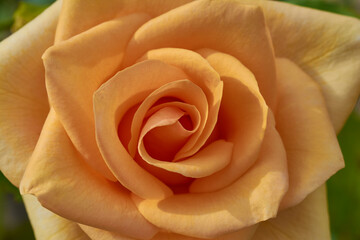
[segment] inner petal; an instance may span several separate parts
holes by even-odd
[[[162,198],[171,195],[172,191],[165,184],[138,165],[134,160],[134,156],[130,156],[127,150],[118,138],[118,130],[122,130],[118,125],[125,115],[131,108],[145,99],[151,92],[169,82],[186,78],[186,75],[179,69],[155,60],[141,62],[121,71],[99,88],[94,95],[94,108],[96,128],[96,138],[99,149],[107,164],[121,184],[137,195],[143,198]],[[136,181],[133,180],[136,175]]]
[[[160,49],[156,49],[149,51],[141,58],[138,61],[149,59],[159,60],[170,65],[177,67],[183,70],[192,82],[201,88],[207,100],[207,118],[201,120],[204,120],[201,131],[197,131],[178,153],[175,157],[175,161],[177,161],[190,156],[198,152],[202,148],[214,129],[216,124],[223,90],[223,84],[219,77],[219,75],[205,59],[196,52],[184,49],[170,48],[162,48]],[[193,94],[192,98],[196,98],[197,96]]]
[[[179,193],[179,186],[181,186],[181,192],[187,192],[188,186],[192,179],[175,172],[171,172],[161,168],[152,165],[143,160],[139,154],[137,153],[134,158],[137,164],[167,185],[172,187],[171,188],[175,193]],[[193,105],[182,102],[181,103],[179,99],[170,97],[165,97],[158,100],[153,107],[152,106],[146,114],[145,119],[147,119],[160,109],[171,106],[180,109],[188,114],[186,117],[190,118],[193,131],[195,131],[198,129],[200,122],[200,114],[196,107]],[[118,136],[123,146],[127,146],[129,142],[131,135],[131,130],[130,130],[133,118],[135,113],[139,107],[139,103],[128,110],[122,119],[118,126]],[[180,120],[184,118],[180,118]]]
[[[230,163],[232,153],[233,144],[222,140],[214,141],[190,158],[176,162],[171,162],[176,154],[194,131],[188,130],[181,124],[180,120],[184,117],[186,113],[175,107],[164,107],[153,114],[147,121],[142,129],[138,145],[138,151],[143,160],[156,167],[172,172],[181,174],[186,177],[197,178],[208,176],[222,169]]]
[[[192,133],[193,132],[188,130],[181,124],[180,119],[184,117],[186,113],[177,108],[171,107],[166,107],[159,110],[150,117],[143,128],[140,136],[140,140],[138,146],[140,155],[143,157],[142,152],[145,148],[149,155],[156,159],[164,161],[171,161],[175,155],[180,149]]]
[[[181,161],[176,162],[172,162],[160,161],[153,158],[149,155],[145,149],[143,143],[139,147],[139,151],[145,161],[150,164],[157,167],[174,173],[178,173],[186,177],[195,178],[202,178],[213,174],[221,170],[229,164],[231,160],[233,145],[231,142],[227,142],[223,140],[218,140],[213,142],[201,150],[193,156]]]
[[[135,157],[137,150],[138,144],[140,136],[140,132],[141,126],[143,122],[149,111],[155,111],[150,109],[158,101],[166,97],[170,97],[178,99],[183,102],[189,104],[193,105],[198,113],[192,113],[192,115],[198,115],[193,118],[195,128],[192,130],[194,133],[189,139],[186,143],[187,146],[190,143],[195,144],[198,137],[201,133],[205,127],[208,117],[208,102],[204,93],[202,89],[191,81],[185,79],[183,80],[179,80],[165,84],[153,92],[141,103],[134,116],[132,121],[131,130],[131,137],[130,141],[128,145],[128,150],[131,156]],[[194,112],[196,110],[192,110],[188,113]],[[154,108],[155,109],[159,108],[156,105]]]
[[[172,102],[167,102],[156,104],[146,113],[146,117],[148,117],[160,109],[165,107],[172,106],[180,109],[185,112],[186,112],[186,115],[182,116],[179,120],[182,125],[185,129],[195,131],[199,128],[200,124],[201,117],[199,112],[196,106],[186,103],[178,101],[170,101]],[[164,99],[169,99],[167,98],[163,98],[156,102],[160,102]],[[179,99],[175,99],[173,100],[177,100]]]
[[[219,115],[219,119],[217,123],[218,128],[214,135],[227,140],[234,144],[234,149],[231,162],[222,170],[205,178],[196,179],[192,184],[190,188],[190,192],[206,192],[219,190],[232,183],[248,170],[254,163],[258,156],[261,145],[263,141],[265,130],[267,123],[268,108],[263,98],[260,93],[255,76],[238,60],[230,55],[208,49],[197,50],[219,74],[224,84],[224,93],[222,99]]]

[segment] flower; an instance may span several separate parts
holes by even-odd
[[[329,239],[324,182],[344,165],[336,136],[355,103],[360,91],[359,73],[360,25],[359,20],[276,2],[236,0],[164,1],[93,1],[69,0],[62,3],[58,1],[39,17],[0,44],[1,104],[1,170],[21,191],[24,197],[38,239],[49,239],[51,235],[64,239],[237,239],[278,239],[285,235],[292,239]]]

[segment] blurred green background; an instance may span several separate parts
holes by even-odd
[[[328,181],[328,193],[330,220],[333,240],[360,240],[360,104],[358,104],[338,137],[345,159],[346,167],[341,170]],[[30,240],[34,239],[33,233],[23,205],[22,200],[17,188],[10,184],[8,180],[0,172],[0,240]],[[5,38],[20,28],[40,13],[54,1],[52,0],[28,0],[24,1],[14,0],[0,0],[0,40]],[[281,1],[337,13],[356,17],[360,18],[360,0],[281,0]]]

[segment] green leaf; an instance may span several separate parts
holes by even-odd
[[[360,115],[355,110],[351,115],[338,137],[345,161],[345,168],[341,170],[330,179],[327,184],[328,188],[328,192],[329,208],[331,228],[337,239],[345,240],[360,239],[360,230],[359,226],[360,220],[360,158]]]
[[[41,5],[49,5],[54,2],[56,1],[54,0],[25,0],[23,1],[30,4]]]
[[[11,28],[12,32],[16,31],[29,22],[37,16],[46,9],[49,5],[50,4],[36,4],[23,1],[21,1],[17,10],[15,11],[14,16],[14,22]]]
[[[349,8],[349,4],[346,5],[342,3],[339,2],[341,1],[334,1],[314,0],[277,0],[279,1],[286,2],[298,5],[312,8],[327,11],[344,15],[356,17],[360,17],[359,13],[358,13],[350,7]]]
[[[18,5],[18,1],[10,0],[1,0],[0,3],[0,31],[5,31],[10,27],[13,22],[13,15]]]

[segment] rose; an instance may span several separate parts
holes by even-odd
[[[38,238],[45,239],[55,235],[62,239],[87,238],[78,226],[93,239],[120,239],[123,235],[138,238],[158,238],[184,239],[182,235],[234,239],[251,238],[255,231],[254,239],[279,238],[283,232],[292,239],[328,239],[326,207],[323,188],[310,194],[343,165],[331,123],[338,131],[360,92],[357,74],[359,60],[357,56],[359,25],[357,20],[272,2],[257,2],[262,8],[240,1],[201,1],[178,7],[184,3],[131,2],[87,3],[83,1],[69,1],[64,4],[59,23],[56,18],[61,4],[57,3],[39,18],[1,44],[2,108],[1,129],[3,144],[1,170],[17,186],[22,178],[21,191],[35,195],[45,207],[70,220],[63,219],[41,208],[33,197],[24,196]],[[200,133],[195,156],[207,156],[201,161],[169,163],[148,158],[147,151],[159,158],[168,158],[174,151],[166,154],[148,141],[176,129],[170,127],[185,125],[187,120],[189,130],[196,125],[205,128]],[[132,105],[139,103],[145,117],[144,126],[130,127]],[[165,89],[168,95],[183,100],[167,99],[151,109],[147,109],[145,102],[150,106]],[[171,134],[157,140],[157,144],[171,144],[178,151],[176,135]],[[189,179],[172,171],[198,179],[191,182],[190,191],[202,193],[179,195]],[[137,146],[141,156],[158,167],[154,168],[135,156],[140,167],[128,158],[128,151],[134,158]],[[114,131],[114,117],[119,126],[120,145]],[[157,132],[151,128],[162,125],[165,117],[167,128]],[[129,129],[141,138],[129,141]],[[55,45],[51,49],[55,28],[57,23]],[[47,96],[52,108],[43,124],[48,111]],[[45,50],[44,60],[45,72],[40,57]],[[208,146],[201,151],[201,140]],[[121,184],[109,181],[114,179],[113,173]],[[209,118],[202,122],[207,109]],[[273,217],[278,216],[261,224],[257,223]],[[95,108],[92,112],[92,95]],[[122,145],[127,152],[120,152]],[[104,164],[103,157],[112,171]],[[46,75],[47,93],[44,85]],[[170,171],[159,170],[161,166]]]
[[[343,165],[334,130],[339,131],[359,95],[359,20],[274,2],[252,1],[198,1],[186,4],[182,1],[107,1],[64,1],[59,19],[60,2],[56,3],[38,18],[5,41],[0,45],[1,67],[1,125],[2,147],[1,170],[22,191],[36,196],[23,195],[38,239],[46,239],[56,235],[60,239],[90,238],[95,239],[186,239],[195,238],[240,239],[278,239],[284,234],[293,239],[329,239],[324,188],[318,188]],[[51,211],[43,209],[36,200]]]

